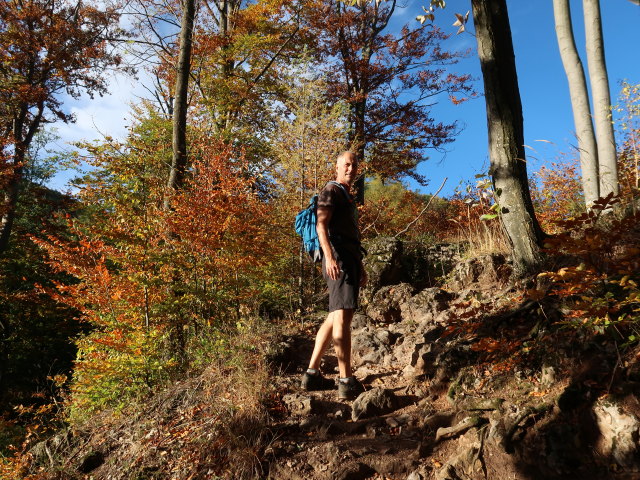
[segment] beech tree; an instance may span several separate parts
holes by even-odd
[[[472,0],[472,9],[485,92],[489,138],[490,172],[500,208],[500,215],[511,243],[516,271],[522,273],[535,270],[542,260],[540,246],[544,235],[535,215],[529,189],[524,146],[523,117],[511,34],[507,9],[506,0]]]
[[[605,59],[599,0],[583,0],[586,45],[588,65],[594,108],[594,117],[598,150],[600,196],[605,197],[610,194],[619,194],[615,137],[611,117],[611,99]]]
[[[212,137],[208,129],[195,122],[190,125],[190,171],[181,187],[172,198],[170,211],[163,207],[166,188],[166,160],[172,156],[170,122],[147,104],[134,108],[134,122],[125,141],[98,141],[83,145],[91,168],[86,176],[77,182],[77,197],[84,212],[67,219],[71,235],[51,235],[36,242],[46,249],[53,269],[75,276],[76,281],[69,285],[57,283],[47,291],[59,302],[74,307],[84,322],[94,328],[75,339],[79,352],[76,360],[72,385],[71,416],[81,416],[95,409],[126,404],[132,396],[151,392],[170,377],[182,374],[199,350],[198,343],[206,338],[213,342],[221,326],[233,328],[230,317],[239,322],[238,307],[255,302],[264,280],[262,270],[278,246],[267,234],[265,226],[269,224],[265,203],[250,189],[254,180],[243,175],[244,163],[240,152],[233,152]]]
[[[306,0],[285,0],[249,2],[245,0],[225,0],[203,9],[199,23],[201,28],[194,41],[194,66],[193,70],[195,114],[209,122],[212,132],[228,144],[244,148],[247,160],[258,170],[263,167],[265,158],[272,158],[270,141],[276,128],[278,112],[273,103],[285,101],[288,78],[287,70],[292,60],[299,57],[312,42],[306,29],[302,27],[301,13],[305,8]]]
[[[616,146],[611,116],[611,101],[604,52],[604,47],[599,4],[598,0],[584,0],[583,4],[589,77],[593,99],[593,116],[589,104],[589,99],[584,72],[575,45],[571,24],[571,14],[568,0],[554,0],[554,15],[561,56],[568,80],[582,170],[582,181],[586,204],[588,208],[600,197],[619,193]],[[593,124],[595,120],[595,134]]]
[[[327,69],[331,96],[348,102],[350,109],[350,137],[357,144],[360,158],[366,159],[367,174],[377,174],[384,178],[396,179],[408,175],[419,181],[425,182],[416,172],[416,166],[425,159],[427,149],[440,149],[453,140],[457,130],[457,124],[440,122],[432,117],[432,107],[438,95],[447,94],[453,102],[459,102],[473,93],[469,83],[470,77],[449,72],[448,67],[458,61],[461,55],[443,50],[439,44],[449,36],[433,25],[404,26],[399,34],[383,33],[396,9],[396,1],[378,2],[353,2],[349,5],[341,1],[331,0],[325,3],[325,9],[317,9],[314,26],[319,33],[324,54],[329,62]],[[362,201],[363,187],[362,178],[359,190]]]
[[[165,210],[170,208],[170,194],[182,186],[187,164],[187,123],[188,91],[191,63],[193,29],[196,6],[196,0],[182,0],[182,15],[179,39],[179,53],[176,71],[175,92],[175,97],[173,109],[172,138],[172,160],[167,185],[168,191],[165,197],[164,204]]]
[[[91,96],[105,93],[107,89],[105,71],[120,64],[121,60],[109,39],[121,37],[123,33],[118,26],[119,13],[115,6],[110,5],[98,7],[83,1],[71,2],[63,0],[9,0],[0,3],[0,136],[2,140],[0,147],[0,182],[3,188],[0,209],[0,254],[7,250],[19,198],[19,189],[24,170],[27,151],[36,133],[43,124],[57,120],[70,122],[75,119],[63,109],[60,96],[64,94],[77,98],[84,92]]]
[[[567,76],[577,140],[582,174],[582,187],[584,192],[585,202],[588,208],[597,200],[600,194],[598,167],[598,152],[592,119],[586,80],[583,67],[575,43],[571,20],[570,4],[568,0],[553,0],[556,33],[562,61]]]
[[[275,124],[272,105],[274,100],[281,98],[284,82],[280,71],[310,42],[300,27],[299,13],[305,0],[295,1],[200,0],[196,2],[196,14],[190,29],[192,33],[188,77],[183,77],[182,85],[189,84],[186,101],[189,106],[189,119],[206,119],[213,133],[230,144],[242,145],[249,160],[259,161],[268,149],[267,139]],[[150,65],[155,78],[153,95],[159,107],[168,118],[177,115],[178,75],[185,75],[186,69],[179,68],[177,60],[186,50],[184,20],[191,17],[177,14],[194,8],[189,3],[166,0],[151,3],[146,0],[138,0],[129,7],[134,11],[139,32],[136,51],[140,61]]]
[[[499,212],[511,245],[516,273],[522,275],[535,270],[542,260],[540,246],[545,235],[536,218],[529,188],[524,147],[523,118],[511,32],[509,22],[506,0],[471,0],[472,10],[485,93],[489,138],[490,174],[498,202]],[[431,0],[431,6],[426,15],[416,17],[424,25],[425,21],[434,19],[434,7],[444,8],[443,0]],[[456,14],[458,20],[454,25],[459,26],[458,34],[463,31],[468,17]],[[358,4],[369,2],[354,2]]]

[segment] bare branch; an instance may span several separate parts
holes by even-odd
[[[432,196],[427,203],[427,204],[422,210],[416,217],[416,218],[409,223],[403,230],[394,235],[394,238],[396,238],[409,230],[410,227],[418,221],[418,220],[424,213],[428,208],[433,200],[442,189],[449,177],[445,177],[442,183],[436,192]]]

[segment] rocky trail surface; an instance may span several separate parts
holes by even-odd
[[[599,337],[577,342],[575,333],[553,327],[562,307],[549,301],[534,302],[523,299],[511,286],[509,262],[497,254],[462,262],[450,256],[436,265],[451,272],[444,287],[417,285],[406,274],[401,244],[389,239],[371,249],[369,268],[373,273],[369,289],[364,293],[365,305],[352,324],[355,374],[365,385],[366,391],[353,401],[339,401],[336,390],[306,393],[299,388],[300,377],[312,351],[315,332],[324,316],[318,314],[297,331],[283,337],[273,352],[275,396],[270,407],[273,418],[270,428],[274,438],[265,453],[270,479],[341,480],[371,479],[444,480],[485,479],[640,479],[640,419],[638,349],[621,357],[615,344]],[[335,376],[337,361],[329,354],[322,368],[326,376]]]

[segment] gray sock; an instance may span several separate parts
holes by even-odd
[[[320,375],[320,371],[317,369],[308,368],[306,372],[307,374],[311,375],[316,376]]]

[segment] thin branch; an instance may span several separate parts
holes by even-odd
[[[290,42],[295,36],[299,30],[299,23],[295,29],[286,41],[282,44],[278,50],[268,62],[257,76],[253,80],[251,85],[255,85],[268,70],[284,49]]]
[[[422,210],[416,217],[416,218],[409,223],[403,230],[394,235],[394,238],[396,238],[402,234],[409,230],[410,227],[418,221],[418,220],[428,208],[433,200],[441,190],[444,186],[449,177],[445,177],[442,183],[436,192],[432,196],[427,203],[427,204]]]

